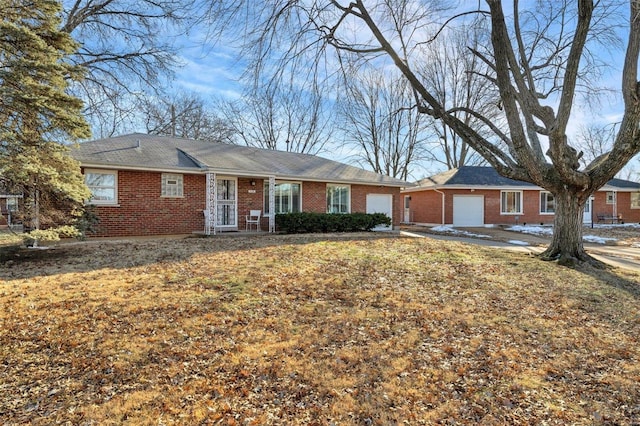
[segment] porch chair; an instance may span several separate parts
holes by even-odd
[[[261,227],[260,223],[261,219],[261,210],[250,210],[248,215],[245,216],[245,220],[246,230],[249,230],[252,225],[256,225],[256,231],[261,231]]]

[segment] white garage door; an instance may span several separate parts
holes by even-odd
[[[470,196],[454,195],[453,200],[453,226],[467,227],[484,226],[484,196]]]
[[[393,199],[392,195],[388,194],[366,194],[366,213],[370,214],[373,213],[382,213],[386,214],[390,218],[392,218],[393,204]],[[382,225],[375,228],[374,230],[391,230],[393,225],[387,226],[382,226]]]

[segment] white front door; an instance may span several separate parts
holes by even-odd
[[[385,213],[391,220],[393,217],[393,196],[389,194],[366,194],[366,214],[379,213]],[[381,225],[373,229],[377,231],[380,230],[389,230],[393,229],[393,225],[385,226]]]
[[[587,224],[591,224],[593,219],[592,213],[593,203],[593,199],[591,196],[588,201],[585,204],[585,206],[583,212],[583,223]]]
[[[411,223],[410,206],[411,196],[405,194],[404,199],[404,220],[402,220],[406,223]]]
[[[217,222],[216,227],[223,228],[237,228],[237,181],[233,178],[217,178]]]
[[[480,195],[453,195],[453,226],[468,227],[476,227],[484,225],[484,196]]]

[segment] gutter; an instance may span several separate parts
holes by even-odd
[[[220,176],[249,177],[262,178],[267,179],[274,174],[261,171],[248,171],[232,169],[210,168],[156,167],[151,167],[132,165],[122,165],[110,163],[85,163],[80,161],[81,168],[90,169],[121,170],[135,171],[166,172],[201,175],[205,175],[209,173],[215,173]],[[349,179],[341,179],[323,178],[302,176],[276,175],[277,180],[290,181],[331,183],[357,185],[363,185],[396,188],[405,188],[412,183],[404,182],[393,182],[365,181]]]

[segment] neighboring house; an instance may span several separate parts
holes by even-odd
[[[23,198],[23,194],[18,194],[8,189],[3,183],[1,178],[0,180],[0,228],[13,228],[22,224]]]
[[[492,167],[476,167],[466,166],[435,175],[417,182],[417,186],[407,188],[402,191],[403,199],[403,221],[413,223],[440,224],[449,224],[455,226],[468,227],[501,224],[550,224],[554,222],[555,203],[551,193],[535,185],[502,177]],[[584,212],[584,223],[607,222],[640,222],[640,183],[617,179],[613,179],[593,195]]]
[[[132,134],[82,143],[72,151],[72,156],[80,161],[85,180],[93,195],[87,203],[95,206],[94,212],[99,216],[98,236],[178,234],[201,232],[208,234],[224,231],[245,230],[247,218],[251,210],[261,210],[261,230],[275,231],[275,213],[298,212],[324,212],[339,213],[362,212],[382,212],[391,217],[393,226],[399,225],[401,204],[400,188],[406,186],[407,182],[381,175],[317,156],[261,149],[250,147],[142,134]]]

